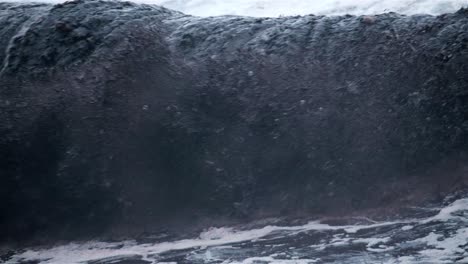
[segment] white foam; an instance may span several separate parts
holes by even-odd
[[[429,223],[443,222],[453,220],[465,222],[468,218],[464,213],[468,210],[468,199],[460,199],[440,210],[437,215],[424,219],[417,219],[389,222],[378,222],[367,225],[355,225],[333,226],[315,220],[304,225],[296,226],[270,226],[249,230],[237,230],[228,227],[216,228],[211,228],[201,233],[197,238],[174,241],[170,242],[138,244],[134,241],[126,241],[118,243],[107,243],[93,241],[79,244],[75,243],[50,248],[30,249],[15,256],[5,263],[11,264],[17,263],[21,260],[38,260],[43,264],[80,263],[99,259],[138,256],[145,260],[155,260],[151,256],[174,250],[178,250],[225,246],[236,243],[254,241],[261,239],[265,240],[296,235],[303,232],[317,231],[321,232],[331,231],[335,233],[330,241],[323,240],[318,244],[310,246],[315,249],[322,249],[332,246],[342,246],[354,243],[365,243],[369,252],[380,252],[392,250],[393,247],[385,245],[392,238],[384,237],[359,238],[357,232],[363,230],[395,225],[401,230],[398,226],[411,224],[412,228]],[[468,228],[460,228],[456,233],[446,237],[436,233],[432,233],[427,236],[410,242],[415,243],[422,243],[432,247],[418,253],[428,258],[435,258],[442,261],[454,254],[461,255],[460,248],[468,242]],[[308,263],[301,260],[293,260],[297,262],[279,262],[273,256],[269,256],[269,263]],[[394,263],[406,263],[402,261],[414,261],[406,257]],[[240,263],[249,263],[256,258],[250,258]]]
[[[221,239],[221,238],[231,234],[234,232],[233,229],[234,228],[228,228],[226,227],[216,228],[213,227],[208,229],[207,230],[202,232],[199,237],[204,240],[208,240]]]
[[[468,243],[468,228],[458,229],[455,234],[446,238],[435,240],[427,240],[427,244],[436,248],[430,249],[420,252],[421,254],[429,256],[433,256],[435,255],[439,257],[448,256],[453,256],[453,253],[466,253],[463,247]],[[435,258],[430,258],[433,259]]]
[[[327,15],[333,15],[352,14],[356,15],[365,14],[374,14],[388,12],[397,12],[405,14],[437,14],[453,12],[461,8],[468,6],[468,0],[358,0],[308,0],[232,0],[135,0],[135,2],[161,5],[176,10],[189,14],[200,16],[237,15],[261,17],[275,17],[283,15],[304,15],[308,14]],[[56,3],[65,1],[63,0],[37,0],[35,1],[51,2]],[[10,2],[31,2],[31,0],[2,0]]]
[[[366,244],[366,250],[370,252],[383,252],[391,250],[395,248],[390,246],[384,245],[391,240],[391,237],[379,237],[361,238],[343,237],[344,234],[340,233],[334,235],[332,240],[328,241],[323,241],[319,244],[313,245],[309,247],[319,250],[323,250],[330,247],[336,247],[347,246],[353,244]]]
[[[31,249],[15,256],[7,264],[13,264],[22,259],[27,260],[40,260],[42,264],[51,264],[76,263],[105,258],[124,256],[142,256],[143,259],[148,259],[148,256],[158,254],[169,251],[196,248],[202,248],[255,240],[267,236],[291,236],[301,232],[310,231],[342,230],[345,232],[354,233],[360,230],[377,227],[396,224],[401,222],[390,222],[367,225],[347,226],[333,226],[321,223],[317,221],[313,221],[301,226],[284,227],[280,226],[267,226],[257,229],[242,231],[236,231],[231,228],[213,228],[201,233],[199,238],[152,244],[138,244],[134,241],[126,241],[122,243],[107,243],[94,241],[80,244],[73,243],[48,249],[43,249],[35,250]]]
[[[424,220],[422,223],[426,223],[433,222],[437,221],[444,222],[455,219],[458,220],[467,220],[468,222],[468,198],[464,198],[466,199],[461,199],[457,200],[451,204],[441,209],[438,214],[434,216]]]
[[[412,229],[415,228],[411,225],[406,225],[401,228],[403,231],[407,231]]]
[[[426,261],[430,261],[432,263],[468,263],[463,261],[463,259],[468,259],[468,252],[464,249],[468,243],[468,228],[462,228],[447,237],[443,235],[432,232],[426,236],[409,242],[407,243],[420,243],[425,244],[428,248],[420,251],[414,256],[409,256],[401,257],[389,263],[426,263]]]
[[[237,261],[232,262],[226,261],[228,262],[224,262],[221,264],[256,264],[260,263],[279,264],[308,264],[315,263],[320,260],[316,259],[295,259],[297,260],[276,259],[270,256],[271,257],[256,257],[248,258],[244,260],[241,262],[235,262]]]

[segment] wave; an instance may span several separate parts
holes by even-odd
[[[154,4],[159,5],[188,14],[205,17],[210,16],[231,15],[261,17],[269,17],[288,16],[313,14],[318,15],[363,15],[379,14],[389,12],[393,12],[410,15],[419,14],[427,14],[438,15],[446,13],[452,13],[468,5],[465,0],[424,0],[420,1],[402,0],[388,0],[384,1],[366,0],[357,1],[349,0],[299,1],[269,0],[216,1],[212,0],[199,1],[195,0],[136,0],[137,3]],[[40,2],[57,3],[65,2],[60,0],[44,0]],[[17,0],[6,0],[6,2],[22,2]]]
[[[467,105],[468,69],[467,35],[468,13],[466,9],[438,16],[426,15],[409,16],[393,13],[357,16],[317,16],[262,18],[230,16],[214,17],[195,17],[157,6],[111,1],[73,1],[55,5],[0,3],[0,58],[2,68],[0,75],[0,174],[1,227],[4,240],[30,239],[44,232],[65,239],[99,235],[120,230],[124,233],[150,232],[160,228],[184,226],[183,222],[201,226],[211,225],[215,221],[245,221],[272,216],[292,216],[341,213],[377,208],[390,210],[409,204],[417,205],[466,187],[466,151],[468,147]]]

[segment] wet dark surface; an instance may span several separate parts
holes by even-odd
[[[46,244],[61,240],[72,241],[97,237],[133,237],[167,228],[172,230],[205,228],[229,222],[243,223],[269,217],[348,213],[371,208],[390,208],[441,200],[446,194],[467,184],[468,114],[468,9],[438,16],[421,15],[409,16],[392,13],[373,16],[318,16],[259,18],[229,16],[202,18],[190,16],[160,7],[123,2],[91,1],[79,0],[56,5],[0,3],[0,213],[0,240],[12,243],[44,239]],[[319,239],[322,233],[297,238],[300,247]],[[362,246],[354,245],[345,252],[361,251]],[[249,248],[259,248],[258,256],[265,247],[254,243]]]

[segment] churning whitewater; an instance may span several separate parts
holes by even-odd
[[[133,2],[159,5],[188,14],[199,16],[210,16],[231,15],[261,17],[272,17],[283,16],[306,15],[312,14],[319,15],[343,15],[347,14],[356,15],[364,15],[379,14],[389,12],[394,12],[411,15],[416,14],[429,14],[434,15],[455,12],[461,8],[468,6],[468,1],[464,0],[387,0],[383,1],[379,0],[310,0],[306,1],[302,0],[230,0],[226,1],[214,0],[137,0]],[[63,0],[45,0],[37,2],[50,2],[55,3],[66,2]],[[29,2],[26,0],[3,0],[6,2]]]
[[[52,264],[107,263],[129,263],[142,264],[146,263],[213,264],[217,263],[232,264],[276,263],[282,264],[341,263],[374,263],[397,264],[430,263],[468,263],[468,197],[454,201],[441,208],[413,208],[413,214],[421,216],[420,218],[409,218],[386,222],[377,222],[367,218],[347,219],[361,224],[339,225],[327,224],[316,220],[299,226],[278,226],[270,225],[255,229],[248,230],[229,228],[211,228],[203,232],[197,238],[160,242],[141,242],[135,241],[74,243],[58,246],[26,249],[10,258],[5,264],[24,263]],[[162,239],[152,238],[157,241]]]

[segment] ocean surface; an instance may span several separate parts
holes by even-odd
[[[468,198],[462,198],[451,201],[447,201],[440,207],[418,208],[406,208],[411,211],[410,217],[400,217],[382,222],[363,217],[356,217],[339,220],[350,224],[337,224],[332,221],[316,220],[300,225],[270,225],[249,229],[238,227],[227,227],[209,228],[195,237],[173,240],[165,238],[165,233],[149,237],[141,241],[130,240],[117,242],[91,241],[84,243],[72,243],[51,247],[42,247],[25,249],[9,257],[5,264],[23,263],[52,264],[77,263],[98,264],[144,264],[148,263],[209,264],[221,263],[226,264],[275,264],[344,263],[355,264],[372,263],[393,264],[468,263]]]
[[[443,202],[425,207],[404,208],[406,213],[393,216],[385,216],[386,221],[371,219],[365,216],[336,219],[301,219],[289,222],[281,220],[269,219],[267,225],[261,222],[245,225],[214,227],[206,229],[198,235],[178,237],[163,233],[153,234],[135,239],[119,241],[108,241],[100,240],[61,243],[18,249],[0,257],[0,263],[11,264],[152,264],[164,264],[291,264],[324,263],[363,264],[370,263],[393,264],[409,264],[468,263],[468,194],[446,197]],[[361,0],[286,1],[272,0],[138,0],[139,3],[156,4],[197,16],[240,15],[244,16],[271,17],[313,14],[330,16],[348,14],[356,15],[395,12],[409,15],[420,14],[428,14],[435,15],[454,12],[463,7],[468,7],[468,0],[395,0],[389,1]],[[30,2],[28,1],[8,0],[5,2]],[[63,1],[44,1],[58,3]]]

